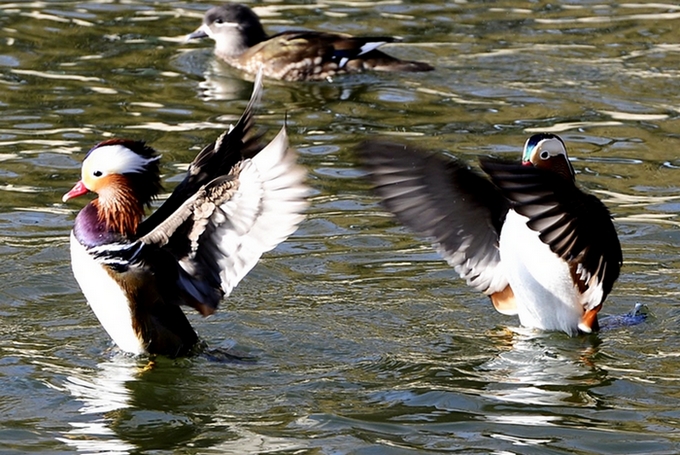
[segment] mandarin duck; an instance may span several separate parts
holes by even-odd
[[[392,37],[355,37],[345,34],[309,31],[286,31],[270,37],[265,32],[257,15],[248,7],[241,4],[230,3],[212,8],[205,13],[202,25],[195,31],[187,36],[187,40],[209,37],[215,41],[215,55],[230,65],[244,72],[254,74],[261,69],[266,77],[290,81],[315,80],[323,80],[339,74],[369,70],[384,71],[429,71],[434,68],[426,63],[400,60],[377,50],[380,45],[397,41]]]
[[[382,203],[407,227],[434,240],[436,248],[468,285],[488,295],[497,310],[505,314],[518,315],[522,326],[536,329],[562,331],[570,335],[598,330],[597,314],[619,275],[622,259],[620,243],[608,209],[597,197],[583,192],[575,185],[575,172],[568,158],[565,144],[556,134],[535,134],[526,141],[521,163],[485,158],[480,159],[481,169],[487,174],[487,178],[456,159],[429,154],[405,145],[371,140],[361,145],[358,150]]]
[[[263,147],[254,131],[253,111],[262,91],[261,78],[257,78],[251,101],[239,121],[214,142],[202,149],[190,165],[185,177],[165,202],[149,218],[143,219],[145,210],[161,189],[158,153],[143,142],[124,139],[111,139],[98,144],[87,153],[82,165],[82,178],[63,198],[64,202],[92,191],[98,195],[78,213],[70,238],[72,267],[74,275],[97,318],[119,348],[134,354],[159,354],[171,357],[190,355],[200,348],[199,339],[180,306],[192,307],[205,316],[212,314],[220,302],[256,264],[263,253],[274,248],[294,232],[301,221],[306,204],[305,170],[296,162],[297,153],[289,147],[286,132],[283,128],[270,143]]]

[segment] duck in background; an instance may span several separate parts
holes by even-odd
[[[76,279],[95,314],[118,347],[133,354],[159,354],[173,357],[189,355],[198,351],[202,344],[180,307],[189,305],[205,316],[214,313],[220,302],[256,264],[263,253],[271,250],[293,233],[302,220],[306,202],[305,170],[297,163],[297,153],[288,146],[285,128],[264,148],[254,130],[253,111],[262,93],[261,74],[256,80],[251,99],[238,123],[201,151],[190,165],[186,176],[170,196],[152,215],[143,221],[144,211],[161,189],[158,154],[143,142],[123,139],[112,139],[97,144],[85,157],[82,167],[82,178],[63,198],[64,202],[92,191],[99,195],[79,212],[70,236],[72,267]]]
[[[480,159],[481,167],[490,180],[458,160],[429,154],[401,144],[377,141],[363,143],[358,150],[378,194],[384,204],[402,223],[416,232],[434,239],[437,249],[467,284],[488,295],[497,310],[505,314],[518,315],[522,325],[529,328],[562,331],[570,335],[598,330],[597,315],[619,274],[622,263],[622,251],[609,211],[597,197],[582,192],[575,184],[575,173],[568,158],[565,144],[557,135],[544,133],[532,136],[526,142],[521,163],[485,158]]]
[[[257,15],[247,6],[235,3],[229,3],[224,5],[214,7],[206,12],[201,26],[187,37],[188,40],[209,37],[215,41],[215,54],[231,66],[248,73],[255,74],[262,68],[264,75],[271,78],[290,81],[321,80],[340,74],[370,70],[381,71],[404,71],[417,72],[434,70],[428,63],[400,60],[377,50],[380,45],[397,41],[392,37],[355,37],[345,34],[308,31],[286,31],[270,37],[265,32]]]

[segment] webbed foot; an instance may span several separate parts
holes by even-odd
[[[600,319],[600,331],[603,331],[626,327],[634,326],[645,322],[649,316],[649,308],[644,304],[640,303],[636,303],[632,311],[622,315],[610,315]]]

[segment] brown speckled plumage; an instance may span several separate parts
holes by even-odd
[[[270,37],[266,35],[257,16],[249,7],[238,4],[227,4],[210,9],[206,14],[202,26],[188,37],[195,38],[211,37],[216,42],[215,53],[218,57],[238,69],[255,75],[261,68],[264,75],[271,78],[290,81],[315,80],[322,80],[341,74],[371,70],[376,71],[430,71],[434,67],[422,62],[400,60],[377,50],[380,45],[396,41],[394,37],[355,37],[345,34],[308,31],[288,31]]]

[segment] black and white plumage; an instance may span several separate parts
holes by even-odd
[[[305,170],[296,162],[297,154],[289,146],[284,128],[269,144],[263,147],[254,131],[253,110],[262,92],[261,77],[257,78],[251,100],[238,123],[201,151],[189,167],[187,175],[170,196],[151,216],[143,220],[144,210],[161,188],[157,153],[142,142],[116,139],[100,143],[87,154],[82,167],[82,180],[64,196],[64,201],[91,191],[99,195],[78,214],[71,236],[72,268],[81,289],[102,325],[121,349],[136,354],[161,354],[173,357],[190,354],[197,345],[198,337],[179,306],[191,306],[205,316],[213,313],[220,302],[256,264],[263,253],[272,249],[294,232],[302,220],[306,202]]]
[[[370,70],[381,71],[429,71],[434,68],[427,63],[399,60],[376,49],[382,45],[397,41],[392,37],[355,37],[345,34],[310,31],[286,31],[270,37],[265,32],[257,15],[247,6],[235,3],[230,3],[212,8],[206,12],[202,25],[195,31],[188,35],[188,40],[209,37],[215,41],[215,55],[237,69],[253,74],[261,69],[265,76],[275,79],[292,81],[309,80],[321,80],[340,74]]]
[[[563,331],[571,335],[598,330],[597,314],[618,277],[622,261],[621,247],[609,212],[599,199],[578,189],[563,141],[554,134],[537,134],[526,141],[522,164],[483,157],[479,162],[488,179],[457,159],[432,155],[401,144],[370,140],[359,147],[359,152],[382,203],[405,225],[417,232],[434,240],[436,248],[470,286],[489,295],[496,309],[505,314],[517,314],[525,327]]]

